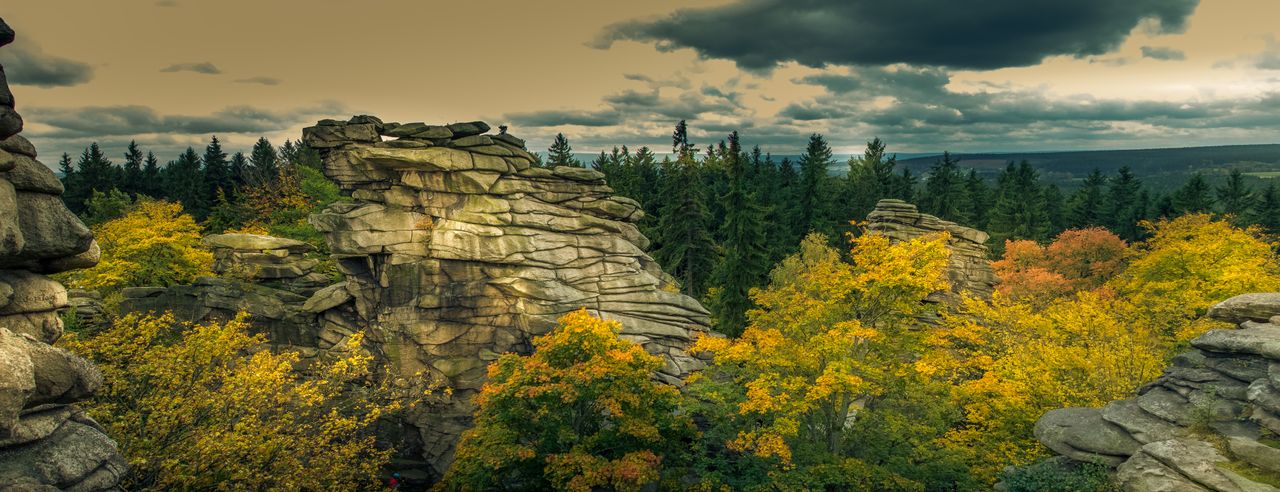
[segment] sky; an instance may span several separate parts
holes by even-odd
[[[233,150],[246,150],[261,135],[281,144],[320,119],[372,113],[388,121],[441,123],[476,120],[507,125],[534,150],[545,148],[557,132],[566,134],[577,152],[594,152],[620,145],[668,151],[674,123],[687,119],[694,142],[706,145],[737,129],[745,143],[779,154],[800,153],[810,133],[822,133],[839,153],[857,153],[872,137],[882,137],[895,152],[1069,150],[1139,148],[1280,142],[1280,22],[1280,3],[1275,0],[894,0],[571,0],[462,2],[426,0],[6,0],[0,15],[19,35],[0,55],[30,137],[48,164],[97,140],[116,158],[133,139],[167,161],[188,145],[201,149],[214,134]]]

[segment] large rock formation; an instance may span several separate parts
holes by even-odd
[[[945,232],[950,235],[947,245],[951,252],[947,273],[952,289],[949,293],[945,292],[933,297],[937,300],[955,301],[961,293],[989,299],[999,281],[991,267],[988,257],[989,250],[986,245],[989,235],[985,232],[940,219],[931,215],[920,213],[915,205],[897,199],[885,199],[878,202],[874,210],[868,215],[866,230],[887,236],[894,241],[904,241],[931,234]]]
[[[472,400],[486,376],[486,365],[503,352],[530,352],[530,339],[551,329],[560,315],[585,306],[592,314],[622,322],[624,336],[666,360],[659,379],[679,386],[683,375],[703,365],[684,351],[698,333],[708,326],[708,312],[693,299],[680,294],[644,250],[649,242],[633,224],[644,215],[636,201],[613,195],[600,173],[585,168],[536,168],[522,141],[506,133],[486,134],[490,126],[481,122],[441,125],[383,123],[375,117],[359,116],[345,122],[327,120],[303,131],[306,144],[323,151],[324,172],[355,200],[336,203],[310,219],[323,232],[347,282],[316,294],[309,303],[311,310],[324,310],[325,324],[335,331],[368,330],[371,344],[399,374],[446,382],[455,396],[447,405],[426,408],[408,419],[420,436],[423,456],[439,474],[451,460],[456,438],[471,423]]]
[[[64,189],[51,170],[36,160],[35,148],[19,134],[23,122],[14,109],[14,101],[0,66],[0,490],[104,490],[114,487],[127,468],[114,443],[93,420],[71,404],[90,397],[103,381],[100,374],[89,362],[51,345],[61,336],[64,328],[57,312],[68,306],[65,287],[43,275],[97,264],[97,248],[88,229],[64,206],[59,196]],[[0,19],[0,47],[14,41],[14,32]]]
[[[1249,491],[1280,490],[1266,483],[1280,483],[1280,451],[1273,436],[1280,435],[1280,294],[1247,294],[1224,301],[1210,310],[1209,315],[1218,320],[1239,324],[1239,330],[1212,330],[1191,342],[1193,350],[1176,357],[1160,378],[1142,387],[1134,398],[1112,402],[1101,408],[1071,408],[1049,411],[1036,423],[1036,437],[1051,450],[1075,460],[1100,462],[1116,467],[1115,479],[1123,489],[1133,491]]]

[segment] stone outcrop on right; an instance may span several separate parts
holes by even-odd
[[[947,245],[951,253],[946,275],[952,287],[951,292],[940,292],[931,299],[957,302],[960,294],[967,294],[982,298],[990,298],[999,280],[990,265],[989,250],[986,244],[990,236],[983,231],[967,227],[920,212],[915,205],[896,199],[883,199],[878,202],[874,210],[868,215],[866,230],[885,235],[892,241],[905,241],[923,236],[945,232],[951,235]]]
[[[1218,304],[1208,312],[1211,318],[1240,325],[1239,329],[1211,330],[1190,343],[1194,349],[1176,357],[1160,378],[1140,388],[1136,397],[1109,403],[1101,408],[1066,408],[1047,412],[1035,425],[1036,438],[1053,451],[1073,460],[1099,462],[1115,467],[1114,479],[1126,491],[1276,491],[1280,478],[1280,382],[1280,293],[1243,294]]]

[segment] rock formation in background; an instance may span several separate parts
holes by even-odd
[[[1036,437],[1047,447],[1070,460],[1099,462],[1115,467],[1115,479],[1125,491],[1273,491],[1280,490],[1257,480],[1274,483],[1280,475],[1280,452],[1274,436],[1280,435],[1280,293],[1244,294],[1220,303],[1208,312],[1213,319],[1239,324],[1240,330],[1211,330],[1191,342],[1192,350],[1176,357],[1160,378],[1140,388],[1136,397],[1107,404],[1101,408],[1067,408],[1047,412],[1035,425]]]
[[[866,230],[888,236],[891,241],[904,241],[931,234],[946,232],[951,235],[947,245],[951,253],[947,273],[948,279],[952,287],[950,292],[941,292],[931,298],[936,301],[957,302],[960,294],[967,294],[986,299],[990,298],[998,281],[988,258],[989,250],[985,244],[990,236],[985,232],[940,219],[931,215],[920,213],[915,205],[897,199],[885,199],[878,202],[874,210],[868,215]]]
[[[172,312],[177,320],[196,323],[230,319],[240,312],[246,312],[254,329],[268,335],[269,343],[276,348],[298,349],[304,357],[315,355],[315,348],[330,348],[317,338],[317,314],[303,310],[308,298],[333,280],[315,271],[317,260],[304,258],[305,254],[315,250],[311,245],[291,239],[249,234],[221,234],[204,237],[203,242],[214,254],[213,272],[218,276],[198,277],[192,284],[166,287],[137,287],[124,289],[120,309],[121,314],[134,312],[149,313]]]
[[[681,294],[644,250],[649,243],[634,224],[644,215],[636,201],[613,195],[600,173],[585,168],[531,168],[534,161],[521,140],[505,133],[487,134],[489,126],[482,122],[441,125],[383,123],[375,117],[359,116],[345,122],[327,120],[304,130],[304,142],[323,153],[324,170],[354,201],[336,203],[310,219],[325,236],[346,282],[317,293],[308,303],[310,310],[322,312],[324,329],[339,333],[366,329],[371,346],[398,374],[447,383],[453,390],[453,401],[412,414],[407,423],[418,432],[423,457],[438,474],[450,463],[457,438],[471,423],[474,398],[485,378],[487,364],[505,352],[529,353],[531,337],[550,331],[559,316],[585,306],[593,315],[622,322],[623,336],[666,360],[659,379],[678,386],[683,376],[704,364],[684,351],[698,333],[708,327],[708,312],[695,300]]]
[[[98,262],[98,251],[89,230],[61,203],[62,184],[50,169],[36,160],[36,151],[29,141],[19,135],[23,122],[14,109],[14,102],[0,66],[0,490],[66,490],[87,491],[113,489],[126,470],[126,462],[99,425],[72,404],[90,397],[103,381],[100,374],[89,362],[52,345],[64,332],[58,311],[68,306],[67,292],[61,284],[43,275],[92,266]],[[14,32],[0,19],[0,47],[14,41]]]

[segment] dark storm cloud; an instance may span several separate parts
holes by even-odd
[[[596,127],[601,127],[618,125],[623,122],[623,116],[614,110],[602,111],[574,111],[547,110],[541,111],[510,113],[506,115],[506,119],[515,125],[539,127],[566,125],[574,125]]]
[[[1186,60],[1186,56],[1184,52],[1180,50],[1168,47],[1159,47],[1143,46],[1140,48],[1143,57],[1157,60],[1170,61]]]
[[[1162,33],[1181,31],[1200,0],[990,0],[979,2],[959,2],[951,0],[902,0],[891,2],[872,0],[743,0],[722,7],[680,10],[663,19],[630,21],[609,26],[592,45],[604,49],[621,40],[653,42],[663,51],[690,47],[706,58],[730,59],[746,69],[768,69],[779,63],[793,61],[812,67],[831,65],[886,65],[900,63],[982,70],[1034,65],[1050,55],[1083,57],[1111,52],[1145,19],[1156,20]]]
[[[220,69],[210,62],[196,62],[192,63],[179,63],[170,65],[160,69],[160,72],[172,73],[175,72],[190,72],[213,75],[222,73]]]
[[[41,125],[27,131],[33,135],[46,138],[73,138],[123,136],[146,134],[177,134],[196,135],[218,133],[243,133],[250,134],[274,132],[297,125],[314,121],[320,117],[346,113],[341,104],[327,103],[321,106],[284,111],[270,111],[244,106],[232,106],[208,115],[164,115],[147,106],[136,105],[65,108],[32,107],[24,111],[28,121]]]
[[[85,63],[51,55],[45,54],[37,44],[20,37],[15,43],[0,50],[0,63],[4,68],[9,83],[16,85],[31,85],[44,87],[71,86],[88,82],[93,76],[93,68]]]
[[[234,80],[236,83],[255,84],[273,86],[278,85],[282,82],[280,79],[271,77],[252,77]]]

